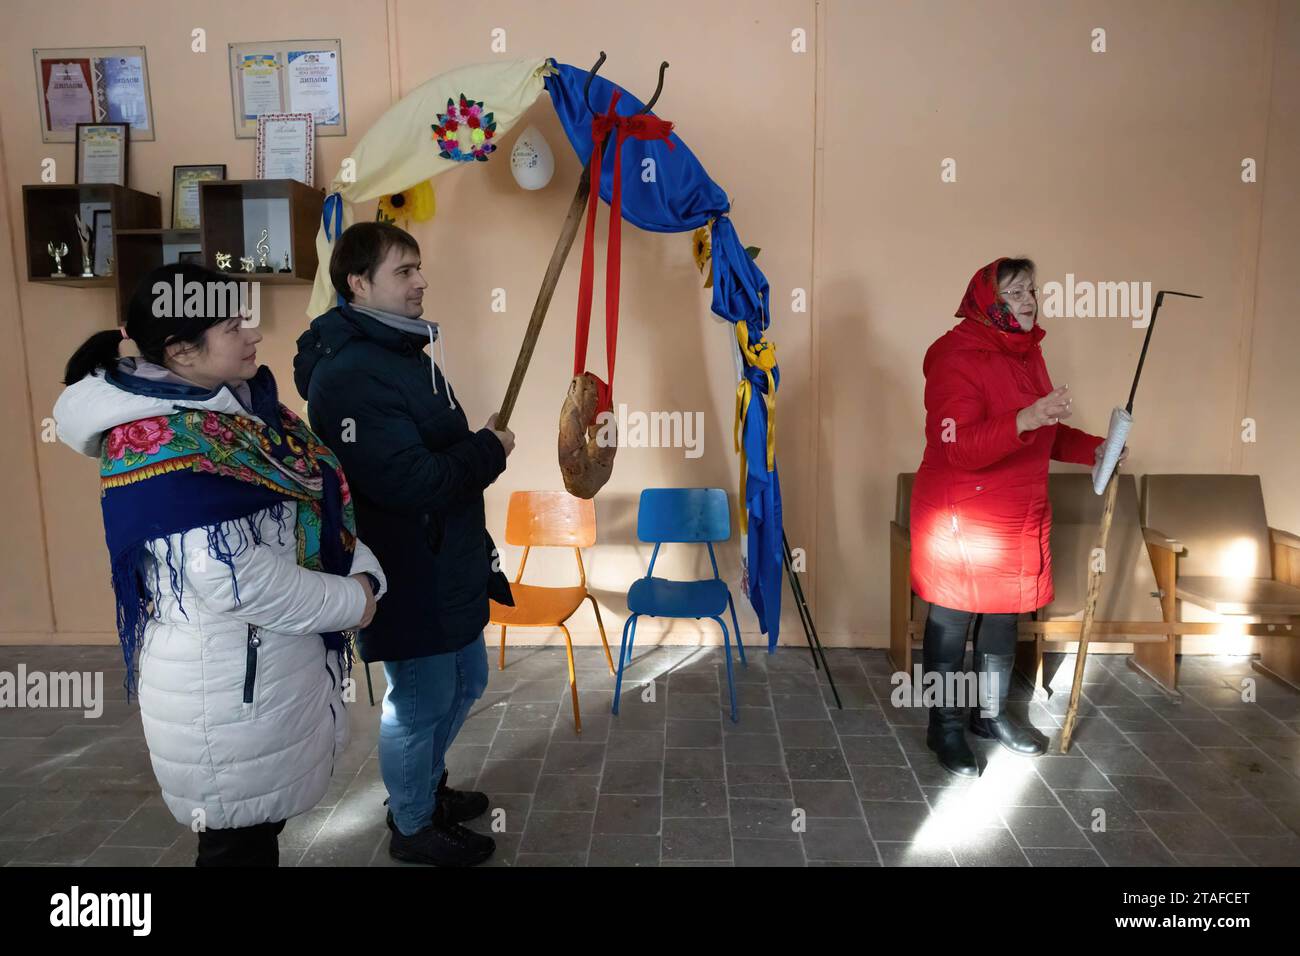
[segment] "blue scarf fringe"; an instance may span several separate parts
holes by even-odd
[[[162,593],[161,566],[166,563],[170,588],[181,614],[188,620],[183,604],[185,564],[184,554],[175,562],[171,536],[155,539],[164,542],[165,550],[163,561],[157,560],[147,540],[120,552],[112,560],[111,574],[116,603],[117,628],[126,670],[125,686],[128,702],[138,690],[138,654],[150,618],[160,620],[160,609],[154,598]],[[259,513],[219,522],[196,529],[207,536],[207,554],[229,567],[235,602],[239,603],[238,579],[232,562],[249,548],[263,544],[258,518]],[[276,542],[283,545],[290,502],[280,501],[265,509],[277,524]],[[340,652],[340,665],[350,675],[352,662],[351,643],[345,639],[343,648],[331,648]],[[144,584],[151,568],[153,573],[152,589]],[[238,543],[232,547],[231,537]]]

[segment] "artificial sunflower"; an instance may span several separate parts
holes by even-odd
[[[395,224],[399,219],[421,222],[431,219],[434,215],[436,207],[435,197],[431,182],[426,180],[401,192],[382,197],[378,203],[376,220]]]
[[[692,232],[692,247],[694,260],[701,274],[708,274],[704,288],[712,288],[711,247],[711,221]],[[751,259],[756,259],[760,251],[759,247],[749,246],[745,249]]]

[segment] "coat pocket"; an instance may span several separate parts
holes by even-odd
[[[259,650],[261,645],[261,639],[256,626],[249,624],[247,630],[245,677],[243,687],[243,703],[250,715],[256,714],[258,692],[257,677]]]
[[[950,482],[948,489],[948,499],[950,504],[954,505],[969,501],[986,494],[994,489],[996,483],[994,479],[981,477],[980,478],[957,479]]]

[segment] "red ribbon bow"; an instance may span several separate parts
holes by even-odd
[[[593,145],[590,162],[595,168],[589,200],[577,310],[574,376],[582,375],[585,371],[593,295],[594,273],[594,243],[596,212],[600,190],[604,142],[612,130],[615,134],[615,144],[607,253],[606,298],[606,344],[608,384],[593,374],[599,399],[594,414],[611,410],[618,322],[621,251],[621,146],[629,136],[642,140],[664,140],[670,150],[676,147],[669,138],[673,123],[648,114],[620,115],[614,111],[622,91],[615,89],[612,93],[607,113],[595,115],[592,120]]]

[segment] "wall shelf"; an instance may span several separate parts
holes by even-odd
[[[118,323],[124,321],[127,301],[140,275],[131,271],[132,253],[119,238],[122,232],[161,228],[160,197],[113,184],[43,184],[23,186],[23,200],[28,280],[66,288],[115,288]],[[93,217],[84,215],[98,209],[110,209],[113,229],[112,275],[83,278],[76,274],[81,271],[81,248],[75,221],[78,214],[93,228]],[[66,278],[52,278],[53,262],[46,248],[47,243],[56,239],[67,244],[69,251],[64,259]]]
[[[23,194],[28,281],[77,289],[114,288],[118,325],[124,323],[130,298],[140,281],[155,268],[178,260],[182,252],[199,252],[202,263],[216,270],[215,252],[231,252],[233,268],[226,273],[233,279],[277,285],[308,284],[314,282],[317,265],[315,239],[323,208],[324,193],[293,180],[219,180],[199,183],[200,228],[192,231],[162,228],[159,196],[112,184],[24,185]],[[89,224],[86,214],[103,207],[112,211],[112,275],[81,278],[81,250],[74,219],[80,212]],[[240,256],[255,255],[255,245],[263,227],[270,231],[268,263],[276,271],[282,266],[284,252],[289,253],[292,272],[246,273],[239,270]],[[65,278],[52,278],[53,261],[44,247],[55,238],[69,246],[64,262]]]
[[[216,269],[216,252],[232,254],[231,275],[273,284],[314,283],[317,266],[315,240],[322,214],[324,193],[294,179],[203,181],[199,183],[202,262]],[[269,273],[246,273],[239,270],[239,258],[244,255],[256,256],[255,245],[263,227],[269,230],[268,266],[277,271]],[[290,257],[291,273],[279,273],[286,250]]]

